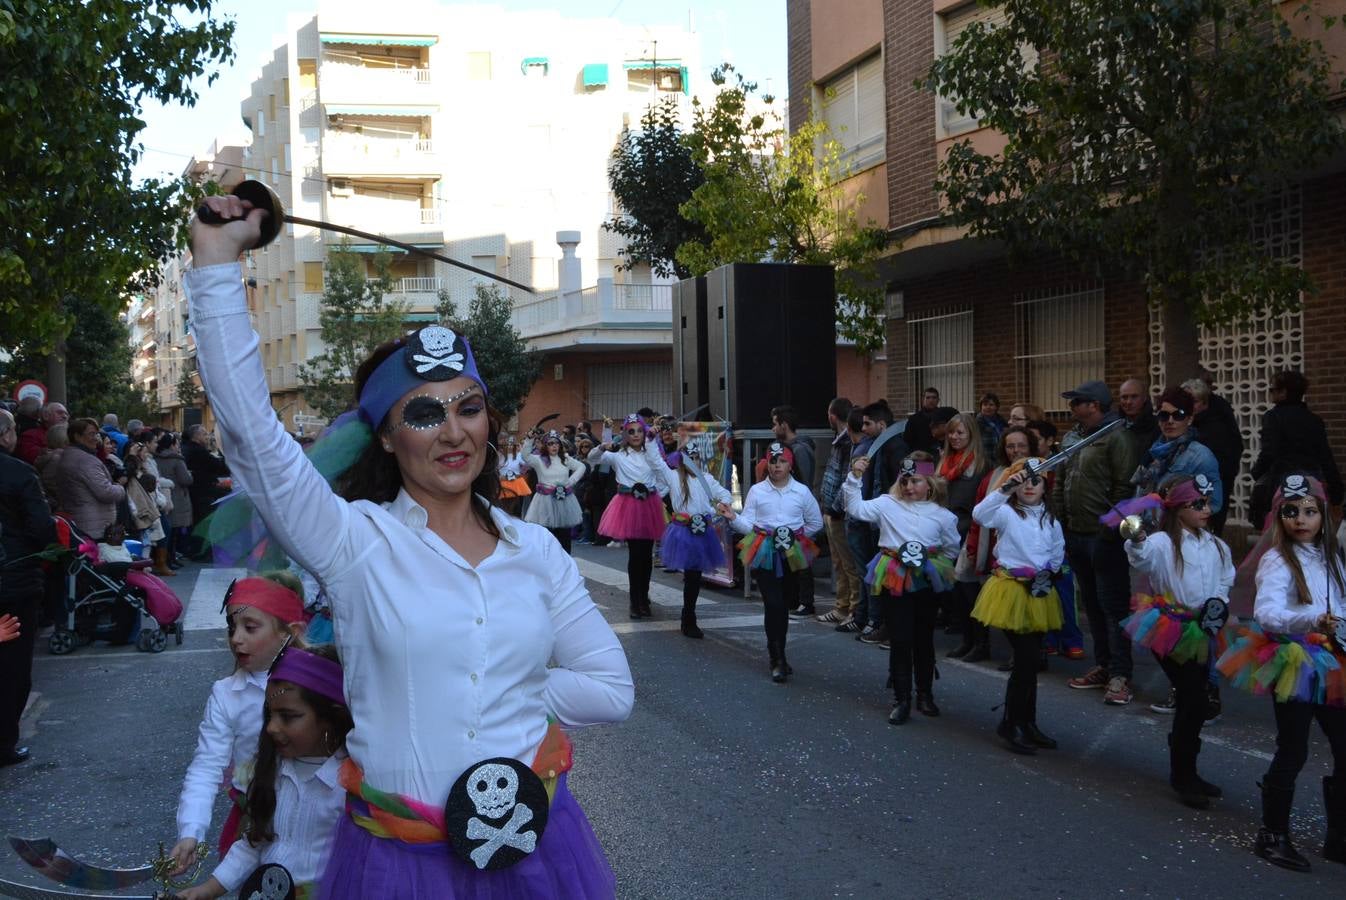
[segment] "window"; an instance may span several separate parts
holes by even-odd
[[[323,267],[321,262],[315,262],[309,261],[303,263],[304,279],[304,292],[319,293],[323,291]]]
[[[626,64],[627,83],[629,91],[640,93],[661,92],[686,92],[686,69],[676,62],[666,65],[660,62],[657,66],[653,63],[638,62]]]
[[[1104,289],[1101,285],[1048,292],[1015,300],[1015,348],[1017,395],[1047,411],[1066,411],[1068,407],[1061,394],[1089,380],[1101,380],[1104,376]]]
[[[941,55],[950,51],[958,38],[973,22],[981,22],[993,29],[1006,23],[1007,14],[1003,6],[988,8],[973,2],[937,17],[942,35],[942,41],[937,47],[937,52]],[[939,97],[938,101],[939,123],[945,135],[950,136],[980,127],[976,115],[965,115],[959,112],[952,98]],[[1036,66],[1038,54],[1035,48],[1024,46],[1020,49],[1026,67]],[[938,41],[941,35],[937,34]]]
[[[968,309],[934,311],[906,320],[909,347],[908,382],[912,397],[912,409],[919,408],[922,391],[932,386],[939,390],[942,404],[965,410],[975,409],[973,322],[973,311]]]
[[[276,110],[277,106],[276,101],[276,95],[273,93],[269,93],[267,99],[267,109],[268,117],[275,121],[277,120]]]
[[[830,137],[842,146],[842,162],[859,169],[880,162],[885,158],[885,108],[882,57],[876,54],[822,85],[822,117],[829,127]]]
[[[489,81],[492,77],[491,53],[487,51],[473,51],[467,53],[468,73],[468,79],[474,81]]]
[[[629,411],[646,406],[659,410],[672,408],[672,368],[667,364],[647,364],[627,363],[623,364],[595,365],[588,367],[588,415],[592,417],[608,416],[618,420]]]
[[[257,112],[257,128],[256,133],[259,138],[265,135],[265,117],[262,110],[259,108]]]

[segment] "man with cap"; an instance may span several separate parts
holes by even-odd
[[[1129,615],[1130,571],[1123,543],[1117,532],[1100,524],[1099,517],[1135,492],[1131,480],[1140,460],[1140,448],[1134,437],[1123,430],[1107,434],[1068,459],[1058,470],[1057,487],[1052,496],[1052,512],[1065,529],[1067,559],[1076,576],[1088,618],[1094,647],[1095,665],[1085,675],[1069,680],[1069,686],[1078,689],[1105,689],[1104,702],[1110,705],[1125,705],[1133,699],[1131,644],[1119,623]],[[1110,392],[1102,381],[1090,381],[1062,394],[1077,424],[1062,438],[1063,451],[1119,418],[1112,408]]]

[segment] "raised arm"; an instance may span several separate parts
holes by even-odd
[[[862,521],[876,523],[880,520],[879,505],[882,501],[882,497],[867,501],[861,499],[861,480],[856,474],[849,474],[842,485],[843,498],[847,517]]]

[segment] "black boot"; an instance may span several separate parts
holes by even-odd
[[[1037,747],[1045,749],[1056,749],[1058,745],[1056,740],[1048,736],[1039,729],[1036,723],[1036,702],[1037,698],[1036,685],[1032,685],[1033,690],[1026,695],[1026,720],[1023,726],[1024,735]]]
[[[695,598],[689,599],[685,597],[681,617],[681,631],[684,636],[691,638],[700,639],[704,637],[704,633],[698,626],[696,619],[695,608],[696,602]]]
[[[1327,776],[1323,778],[1324,802],[1327,821],[1327,827],[1322,854],[1327,860],[1346,864],[1346,778]]]
[[[969,617],[966,628],[967,635],[972,644],[972,649],[962,656],[963,661],[971,663],[984,661],[991,658],[989,643],[989,628],[975,619]]]
[[[915,707],[919,712],[928,717],[939,717],[940,711],[933,699],[933,693],[929,691],[918,691],[916,694]]]
[[[1020,724],[1025,713],[1021,700],[1011,685],[1007,685],[1001,720],[997,727],[996,732],[1005,743],[1007,748],[1013,752],[1025,755],[1035,754],[1037,749]]]
[[[958,659],[964,657],[974,649],[973,637],[965,628],[961,643],[955,648],[946,653],[946,657]]]
[[[1194,742],[1193,763],[1193,769],[1191,776],[1194,782],[1206,796],[1213,799],[1217,799],[1223,797],[1223,792],[1220,787],[1204,780],[1196,771],[1195,763],[1201,747],[1201,741],[1197,738]]]
[[[1209,807],[1209,798],[1196,781],[1196,761],[1197,749],[1190,740],[1178,740],[1171,733],[1168,737],[1170,753],[1170,784],[1183,804],[1194,809],[1205,809]]]
[[[910,695],[896,698],[888,719],[890,725],[902,725],[908,722],[910,718],[912,705]]]
[[[769,642],[768,646],[770,661],[770,671],[772,681],[776,683],[782,683],[786,681],[787,677],[787,672],[782,650],[776,642]]]
[[[638,601],[633,596],[630,601],[629,616],[633,620],[642,618],[642,615]]]
[[[1254,851],[1257,856],[1275,865],[1295,871],[1308,872],[1311,868],[1308,860],[1296,851],[1291,842],[1289,832],[1289,819],[1293,801],[1293,790],[1262,785],[1263,826],[1256,835]]]

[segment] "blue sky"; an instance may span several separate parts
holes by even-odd
[[[265,60],[269,60],[290,14],[315,13],[318,0],[215,0],[216,15],[236,18],[235,60],[209,88],[203,77],[197,87],[200,97],[195,107],[150,107],[143,112],[146,125],[139,138],[146,151],[135,171],[136,177],[179,174],[192,156],[207,149],[216,137],[243,136],[238,105]],[[596,0],[499,0],[488,4],[513,11],[557,9],[574,18],[612,17],[627,25],[687,25],[689,16],[701,38],[705,75],[720,62],[729,60],[747,77],[758,82],[763,91],[783,97],[787,94],[786,0]]]

